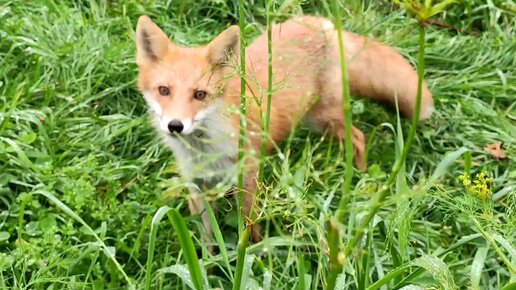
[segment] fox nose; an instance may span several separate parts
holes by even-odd
[[[184,127],[181,121],[176,119],[172,120],[168,123],[168,128],[171,133],[181,133]]]

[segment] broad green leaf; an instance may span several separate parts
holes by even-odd
[[[335,288],[335,290],[345,290],[346,288],[346,277],[345,273],[342,273],[337,276],[337,278]]]
[[[159,269],[157,273],[169,273],[177,275],[190,289],[196,289],[191,279],[191,277],[188,269],[183,265],[174,265],[168,267]]]
[[[515,263],[516,263],[516,249],[512,246],[510,242],[508,241],[503,237],[497,234],[493,234],[493,238],[502,246],[508,251],[511,257],[512,262]]]
[[[40,220],[39,225],[40,229],[44,232],[50,231],[51,230],[57,226],[57,223],[55,217],[52,215],[48,215]]]
[[[242,280],[240,289],[243,290],[248,289],[248,287],[251,283],[250,281],[252,278],[251,274],[252,270],[252,266],[256,255],[252,255],[246,254],[244,262],[243,270],[242,275]]]
[[[452,290],[457,289],[454,282],[453,278],[446,265],[443,261],[436,257],[432,256],[424,256],[413,260],[412,264],[423,268],[429,272],[437,282],[438,281],[445,290]]]
[[[37,137],[37,134],[33,132],[31,133],[29,133],[21,134],[18,140],[22,143],[29,145],[35,141]]]
[[[267,269],[264,274],[263,277],[263,289],[266,290],[270,290],[271,288],[272,276],[272,272]]]

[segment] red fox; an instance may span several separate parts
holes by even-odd
[[[138,86],[148,105],[153,123],[166,144],[172,149],[183,178],[197,184],[200,188],[212,186],[226,177],[236,176],[240,116],[237,112],[240,105],[241,81],[238,73],[240,37],[239,26],[230,26],[204,47],[181,47],[173,43],[161,29],[146,16],[140,16],[136,30],[137,62],[139,69]],[[312,16],[300,16],[272,27],[272,60],[274,85],[270,113],[270,128],[267,145],[268,153],[278,143],[286,139],[298,122],[305,122],[316,130],[341,140],[345,138],[344,119],[342,105],[342,83],[337,33],[331,21],[324,18]],[[411,117],[415,110],[418,77],[413,67],[394,49],[377,41],[348,32],[342,32],[351,94],[379,101],[386,101],[394,105],[396,94],[400,111],[405,117]],[[266,113],[267,103],[268,69],[267,34],[259,37],[246,48],[246,62],[247,130],[249,141],[245,147],[246,152],[260,152],[261,142],[261,111]],[[257,158],[247,158],[243,208],[245,214],[249,214],[253,205],[258,167]],[[366,170],[364,134],[357,128],[352,127],[352,140],[356,168]],[[434,108],[432,96],[425,83],[422,89],[422,107],[420,119],[430,118]],[[190,190],[189,207],[192,214],[202,213],[204,209],[197,190]],[[211,236],[211,229],[206,214],[201,214],[207,233]],[[252,235],[254,240],[259,239],[259,230],[254,226]]]

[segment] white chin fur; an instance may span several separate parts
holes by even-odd
[[[165,143],[173,150],[175,158],[179,166],[182,175],[184,179],[189,181],[202,180],[208,184],[218,183],[222,181],[226,182],[234,182],[233,178],[236,176],[234,160],[237,154],[237,148],[236,144],[231,137],[234,133],[229,119],[226,119],[219,109],[221,104],[218,102],[196,114],[193,120],[182,120],[184,127],[183,132],[178,136],[171,136],[168,131],[168,122],[170,118],[164,116],[161,119],[154,115],[157,127],[162,136]],[[201,135],[195,133],[202,132]]]
[[[196,127],[194,123],[193,123],[191,119],[187,119],[185,120],[181,120],[181,121],[183,125],[183,129],[181,133],[183,135],[188,135],[195,131],[195,127]]]

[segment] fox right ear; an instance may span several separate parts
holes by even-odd
[[[137,62],[138,65],[143,65],[141,64],[156,62],[163,58],[167,52],[168,49],[171,42],[165,33],[147,16],[141,16],[138,21],[136,29]]]
[[[208,44],[208,58],[210,62],[214,65],[219,66],[223,66],[227,64],[231,58],[233,58],[239,55],[240,35],[240,31],[238,25],[233,25],[221,33],[213,40]]]

